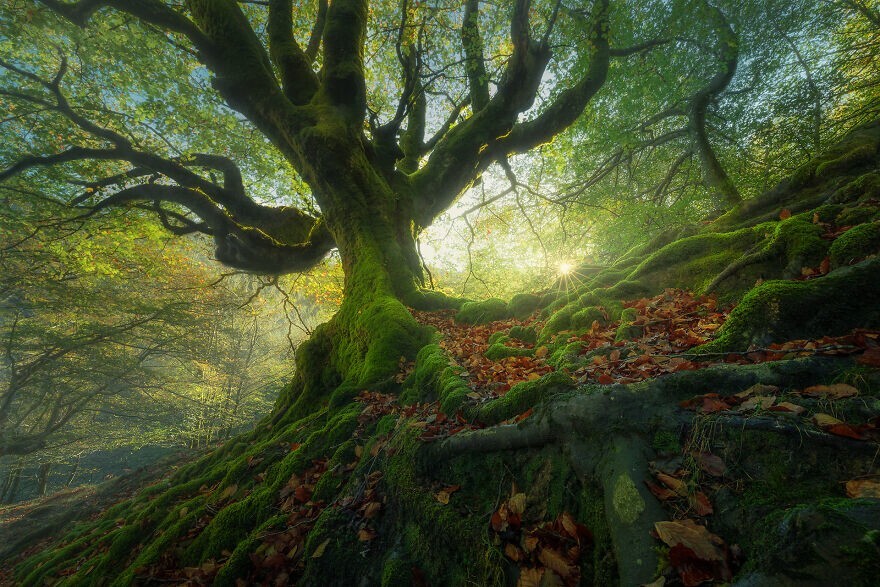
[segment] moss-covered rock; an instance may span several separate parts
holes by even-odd
[[[880,252],[880,222],[869,222],[852,228],[844,233],[832,243],[829,252],[831,262],[834,267],[847,264],[852,262]]]
[[[511,328],[508,334],[511,338],[530,344],[536,343],[538,333],[533,327],[516,325]]]
[[[521,293],[513,296],[507,306],[508,313],[514,317],[520,319],[525,319],[536,311],[541,305],[542,298],[538,295]]]
[[[819,333],[826,335],[842,334],[856,327],[875,327],[880,325],[880,259],[875,258],[853,266],[841,268],[823,277],[807,281],[774,281],[766,282],[750,291],[730,315],[715,341],[698,348],[694,352],[745,350],[751,345],[763,346],[771,342],[791,340],[813,336]]]
[[[455,317],[457,321],[469,324],[482,324],[498,320],[503,320],[510,316],[507,305],[504,301],[497,298],[491,298],[483,301],[473,302],[467,302],[463,304]]]

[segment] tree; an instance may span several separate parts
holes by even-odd
[[[307,44],[297,40],[292,1],[270,1],[265,10],[231,1],[189,2],[182,8],[155,0],[145,2],[49,1],[42,4],[81,26],[122,14],[166,34],[170,42],[198,58],[211,72],[212,84],[224,101],[260,131],[308,187],[320,212],[288,206],[272,207],[250,198],[236,162],[222,155],[192,153],[170,158],[140,147],[142,142],[110,124],[95,123],[64,95],[68,61],[62,54],[57,71],[44,77],[26,65],[5,58],[1,63],[17,86],[1,90],[14,103],[45,110],[73,127],[73,146],[52,153],[31,155],[13,162],[0,176],[4,181],[30,170],[74,162],[86,167],[100,161],[129,165],[119,172],[85,181],[86,190],[72,202],[89,208],[88,215],[116,206],[150,203],[171,232],[212,234],[219,262],[248,271],[279,273],[311,268],[333,248],[338,249],[346,277],[344,303],[331,325],[334,335],[329,368],[351,385],[366,386],[386,381],[397,365],[397,354],[388,357],[389,346],[402,340],[411,354],[425,338],[401,303],[422,308],[438,301],[420,290],[423,278],[414,238],[478,179],[490,165],[543,144],[572,124],[606,81],[611,54],[625,56],[644,48],[612,49],[609,43],[609,0],[595,2],[588,14],[564,7],[561,2],[516,1],[509,10],[508,35],[500,23],[504,12],[470,0],[460,16],[454,7],[402,3],[398,6],[357,0],[320,2]],[[398,96],[387,113],[372,105],[389,103],[371,94],[374,83],[366,48],[368,34],[387,20],[394,21],[394,57],[372,56],[380,66],[396,65]],[[432,25],[454,26],[461,17],[461,47],[451,48],[431,34]],[[555,47],[561,43],[580,49],[573,63]],[[441,121],[436,113],[448,93],[450,102]],[[457,93],[455,70],[466,83],[466,91]],[[254,25],[265,18],[265,31]],[[427,127],[438,127],[429,138]]]

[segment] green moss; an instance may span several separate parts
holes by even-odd
[[[676,455],[681,453],[681,446],[677,434],[664,430],[658,430],[655,434],[652,441],[652,448],[657,452],[661,454]]]
[[[511,328],[508,334],[512,338],[527,343],[532,344],[536,342],[537,338],[537,332],[534,327],[529,327],[516,325]]]
[[[571,320],[573,315],[577,309],[576,304],[570,304],[553,313],[545,323],[538,338],[538,342],[546,341],[553,335],[564,330],[568,330],[572,327]]]
[[[511,388],[506,394],[490,402],[481,408],[477,414],[478,419],[489,426],[520,414],[555,394],[569,390],[574,387],[574,383],[569,376],[557,371],[553,371],[536,380],[519,383]]]
[[[579,328],[590,327],[595,320],[601,325],[606,325],[608,322],[604,311],[601,307],[593,306],[589,306],[574,313],[571,318],[571,326],[574,328]]]
[[[445,309],[459,309],[466,300],[449,296],[439,291],[423,289],[404,297],[404,303],[410,307],[422,310],[431,311]]]
[[[833,242],[829,251],[832,266],[840,266],[876,253],[880,250],[880,222],[871,222],[856,226],[844,233]]]
[[[490,345],[484,355],[491,360],[496,361],[509,357],[531,356],[534,355],[534,349],[517,347],[509,347],[501,342]]]
[[[413,584],[412,565],[398,558],[390,558],[384,563],[382,574],[381,587],[409,587]]]
[[[507,309],[509,314],[519,319],[525,319],[537,310],[541,304],[541,297],[533,294],[527,294],[523,293],[514,295],[508,304]]]
[[[853,203],[857,202],[861,199],[869,200],[876,199],[880,194],[880,173],[874,172],[863,174],[853,179],[836,190],[829,199],[829,202],[836,203]]]
[[[853,226],[874,220],[880,212],[880,207],[871,205],[858,205],[845,208],[836,215],[833,219],[834,223],[838,226]]]
[[[492,332],[487,341],[487,345],[492,345],[496,343],[505,343],[510,338],[507,333],[502,331]]]
[[[598,274],[588,282],[590,288],[600,288],[614,285],[623,280],[628,276],[631,271],[629,268],[607,268]]]
[[[838,157],[833,159],[826,160],[817,165],[815,172],[816,177],[821,178],[825,178],[834,176],[873,162],[876,158],[877,154],[877,148],[876,144],[866,143],[855,147]]]
[[[873,327],[880,324],[880,260],[875,259],[837,270],[822,278],[802,282],[782,281],[769,281],[751,290],[733,311],[720,331],[718,339],[694,350],[698,353],[737,350],[745,350],[751,344],[763,346],[771,342],[792,340],[809,337],[818,332],[828,335],[844,333],[855,327]],[[841,295],[841,292],[859,292],[858,295]]]
[[[467,302],[463,304],[455,317],[457,321],[469,324],[482,324],[498,320],[508,319],[509,315],[507,304],[503,301],[497,298],[491,298],[486,300],[477,302]]]
[[[652,293],[652,289],[640,281],[630,280],[624,280],[603,292],[608,298],[617,299],[629,299],[641,297]]]
[[[645,509],[645,503],[635,486],[630,476],[625,473],[620,473],[614,482],[613,489],[612,501],[615,512],[621,521],[627,524],[632,524]]]
[[[800,275],[801,268],[807,266],[812,267],[818,265],[828,250],[828,241],[820,237],[824,232],[824,228],[811,222],[811,214],[803,214],[788,219],[779,223],[775,233],[774,243],[783,249],[789,265],[786,269],[791,275]]]
[[[616,332],[615,341],[632,340],[639,338],[643,335],[644,331],[643,327],[632,324],[638,318],[638,310],[635,308],[624,308],[621,313],[619,325]]]

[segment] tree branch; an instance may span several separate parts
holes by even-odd
[[[465,66],[470,94],[471,107],[474,112],[482,110],[489,103],[489,90],[488,77],[484,62],[483,43],[479,25],[479,0],[465,0],[463,20],[461,30],[461,41],[465,56]]]
[[[312,61],[299,46],[293,36],[292,0],[269,0],[269,12],[268,29],[270,53],[273,61],[281,72],[283,92],[294,104],[301,105],[307,103],[318,89],[318,80],[311,68]]]

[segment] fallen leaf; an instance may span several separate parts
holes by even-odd
[[[737,397],[744,399],[753,395],[775,395],[779,390],[778,386],[768,385],[758,383],[751,386],[745,390],[734,395]]]
[[[870,348],[865,351],[857,360],[859,363],[874,367],[880,367],[880,348]]]
[[[547,346],[541,346],[536,349],[535,348],[534,356],[537,358],[543,358],[547,356],[549,350]]]
[[[864,440],[864,436],[848,424],[844,423],[832,425],[824,429],[827,433],[839,436],[851,438],[857,440]]]
[[[658,472],[654,475],[662,484],[680,496],[687,496],[687,487],[686,483],[679,479],[671,476],[662,472]]]
[[[324,553],[326,548],[330,541],[329,537],[317,547],[311,556],[311,558],[320,558]]]
[[[791,413],[795,415],[799,415],[805,411],[805,408],[796,404],[791,403],[787,402],[780,402],[780,403],[767,409],[769,411]]]
[[[358,541],[363,542],[371,541],[377,537],[375,531],[369,528],[363,528],[358,533]]]
[[[790,210],[788,209],[782,209],[779,214],[779,218],[780,220],[784,220],[790,218],[792,214]]]
[[[711,503],[708,497],[702,492],[699,491],[694,494],[688,496],[688,500],[691,507],[698,516],[706,516],[712,514],[714,511]]]
[[[381,510],[382,504],[376,501],[374,501],[367,504],[364,508],[363,513],[363,518],[370,519],[376,516],[377,513]]]
[[[577,566],[573,565],[566,557],[554,549],[548,548],[542,548],[539,552],[538,557],[539,561],[548,568],[552,570],[564,578],[572,576],[579,570]]]
[[[516,514],[521,514],[525,511],[526,503],[526,497],[525,493],[517,493],[508,500],[508,506],[511,513]]]
[[[808,387],[801,391],[799,394],[816,397],[824,397],[834,399],[841,399],[858,395],[858,389],[848,384],[839,383],[830,385],[817,385]]]
[[[692,455],[702,470],[710,475],[717,477],[722,477],[726,471],[726,466],[722,459],[719,457],[710,453],[692,453]]]
[[[517,583],[517,587],[541,587],[542,579],[546,569],[540,568],[525,568],[520,570],[520,575]]]
[[[504,549],[505,556],[510,559],[516,562],[521,561],[524,557],[523,553],[521,549],[515,545],[511,543],[506,543]]]
[[[671,547],[682,545],[694,552],[698,558],[708,561],[724,561],[724,552],[719,546],[723,545],[723,541],[704,527],[689,519],[676,521],[663,521],[655,523],[655,529],[660,539],[666,544]]]
[[[817,413],[812,416],[812,421],[819,427],[823,429],[839,424],[843,423],[842,421],[830,415],[822,413]]]
[[[220,500],[226,499],[232,496],[237,492],[238,488],[238,484],[234,484],[226,487],[220,496]]]
[[[880,480],[872,479],[863,479],[861,480],[851,480],[846,483],[846,492],[848,497],[855,498],[880,498]]]

